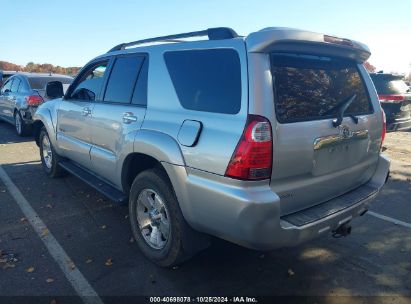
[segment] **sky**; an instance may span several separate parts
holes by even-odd
[[[211,27],[226,26],[231,27],[242,35],[272,26],[283,26],[304,29],[361,41],[370,47],[372,54],[369,61],[380,70],[407,74],[411,72],[411,0],[386,1],[350,0],[339,1],[323,0],[288,0],[284,1],[264,0],[182,0],[166,1],[152,0],[148,1],[116,0],[71,0],[67,1],[45,0],[0,0],[1,37],[0,42],[0,60],[26,65],[30,61],[37,63],[49,63],[65,67],[72,66],[82,66],[95,57],[105,52],[119,43],[157,36],[205,29]]]

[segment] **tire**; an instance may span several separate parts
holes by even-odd
[[[31,131],[31,127],[27,124],[25,122],[21,116],[20,112],[16,110],[14,116],[14,124],[16,131],[16,133],[20,136],[26,136],[30,135]]]
[[[41,158],[42,166],[47,175],[52,178],[56,178],[65,175],[66,172],[58,164],[61,158],[55,151],[53,147],[48,134],[45,128],[43,127],[40,132],[39,139],[40,156]]]
[[[135,179],[131,187],[129,202],[130,221],[133,234],[139,248],[146,257],[153,262],[162,267],[171,267],[179,264],[188,259],[197,252],[207,247],[209,243],[207,237],[191,229],[186,222],[183,216],[171,184],[167,176],[163,170],[159,168],[155,168],[140,173]],[[146,198],[151,196],[151,203]],[[150,242],[156,239],[155,234],[158,242]],[[165,228],[168,222],[168,229]],[[147,228],[139,228],[144,226]]]

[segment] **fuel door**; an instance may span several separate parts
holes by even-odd
[[[195,146],[197,143],[202,130],[202,124],[200,121],[192,120],[185,120],[182,124],[179,131],[177,138],[180,144],[184,146],[191,147]]]

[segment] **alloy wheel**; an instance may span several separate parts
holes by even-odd
[[[137,209],[136,207],[138,225],[143,238],[150,247],[159,250],[165,247],[170,236],[170,223],[167,208],[162,198],[158,193],[151,189],[143,189],[140,193],[137,200]]]

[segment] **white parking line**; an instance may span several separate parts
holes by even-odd
[[[369,210],[366,214],[370,215],[375,217],[392,223],[396,225],[400,225],[411,229],[411,224],[403,221],[399,220],[377,213],[370,211]]]
[[[73,287],[77,293],[82,299],[85,304],[103,304],[103,302],[96,292],[77,268],[72,269],[73,267],[72,261],[65,251],[52,234],[26,199],[1,166],[0,167],[0,178],[3,182],[11,195],[19,206],[25,216],[32,226],[39,237],[43,242],[50,254],[57,263],[67,279]]]

